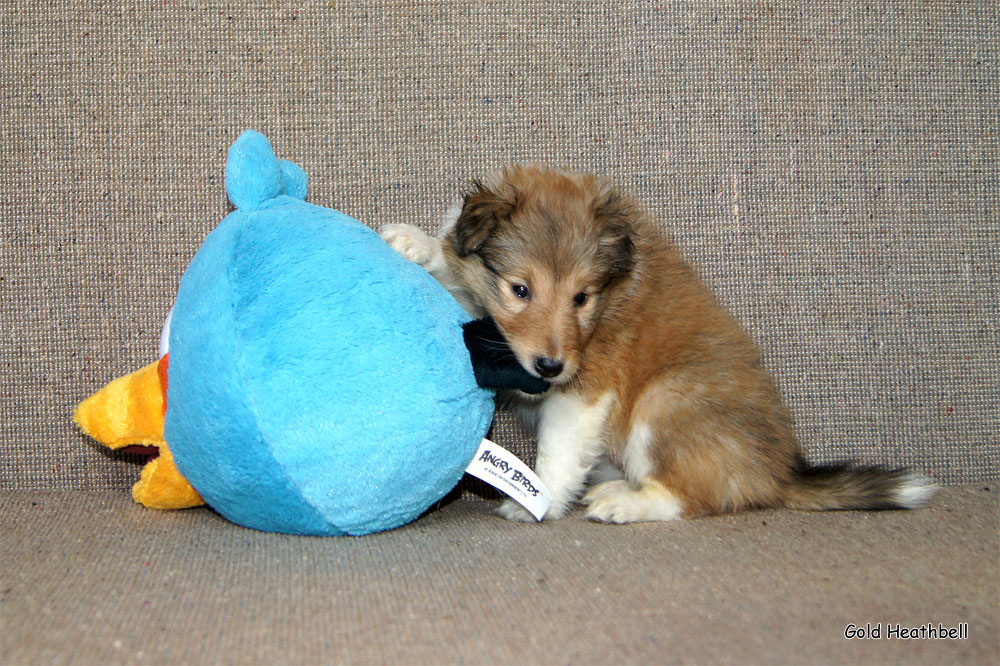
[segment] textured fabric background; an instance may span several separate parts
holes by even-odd
[[[998,14],[995,2],[550,2],[283,2],[260,8],[204,2],[8,3],[0,10],[0,101],[2,257],[0,264],[0,357],[4,393],[0,415],[0,487],[19,489],[124,489],[138,477],[134,461],[105,454],[74,430],[71,407],[105,383],[154,359],[160,327],[182,272],[204,236],[228,212],[222,178],[226,148],[244,128],[265,131],[281,155],[303,164],[311,179],[310,199],[377,225],[405,221],[432,229],[462,182],[506,161],[535,160],[606,173],[638,197],[674,236],[759,343],[794,412],[803,442],[815,461],[856,457],[867,462],[912,465],[946,482],[996,479],[1000,465],[1000,298],[998,206]],[[501,414],[495,437],[530,458],[530,442]]]

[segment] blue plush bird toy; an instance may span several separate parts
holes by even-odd
[[[137,444],[154,447],[158,456],[147,464],[132,492],[137,501],[160,509],[207,504],[235,523],[262,530],[315,535],[363,534],[396,527],[417,517],[456,485],[489,427],[493,412],[492,391],[479,386],[462,333],[468,318],[456,301],[425,271],[397,254],[371,229],[342,213],[306,203],[307,175],[293,163],[277,159],[266,137],[248,130],[231,147],[226,168],[226,190],[235,210],[207,237],[182,278],[169,326],[169,353],[158,362],[113,382],[80,405],[74,417],[84,431],[114,449]]]

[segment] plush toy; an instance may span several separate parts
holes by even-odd
[[[182,508],[206,503],[234,523],[263,530],[316,535],[363,534],[395,527],[415,519],[456,485],[491,423],[493,392],[477,384],[476,375],[496,388],[516,387],[537,392],[548,386],[520,370],[510,355],[481,358],[499,344],[489,322],[478,322],[464,332],[481,364],[474,370],[463,338],[464,310],[424,270],[397,254],[372,230],[344,214],[305,203],[307,179],[300,167],[276,158],[266,137],[248,130],[231,147],[226,168],[226,190],[235,210],[206,238],[181,280],[160,360],[109,385],[80,405],[74,417],[83,431],[113,449],[139,444],[158,454],[143,469],[132,493],[137,502],[153,508]]]

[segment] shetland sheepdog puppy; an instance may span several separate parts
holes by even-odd
[[[598,177],[537,166],[507,166],[468,187],[435,238],[410,225],[390,225],[380,230],[384,239],[402,255],[423,266],[475,316],[491,315],[525,371],[552,383],[542,396],[514,395],[515,409],[537,433],[536,471],[554,500],[544,519],[562,518],[577,501],[585,505],[587,518],[607,522],[661,521],[771,507],[811,510],[916,508],[926,503],[937,489],[929,479],[901,469],[807,464],[794,435],[791,418],[752,341],[717,301],[676,248],[632,200]],[[510,520],[533,520],[523,508],[508,499],[497,511]]]

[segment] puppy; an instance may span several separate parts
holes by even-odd
[[[929,479],[898,469],[807,464],[794,435],[790,416],[752,341],[718,303],[681,254],[630,199],[596,176],[534,166],[511,166],[474,183],[448,215],[437,239],[408,224],[383,227],[381,236],[402,255],[423,266],[475,316],[491,315],[521,364],[530,373],[551,382],[552,388],[540,397],[514,396],[515,409],[538,433],[536,471],[553,496],[546,519],[562,518],[578,499],[586,506],[589,519],[607,522],[662,521],[768,507],[814,510],[916,508],[926,503],[937,489]],[[507,519],[532,520],[524,509],[509,499],[498,510]]]

